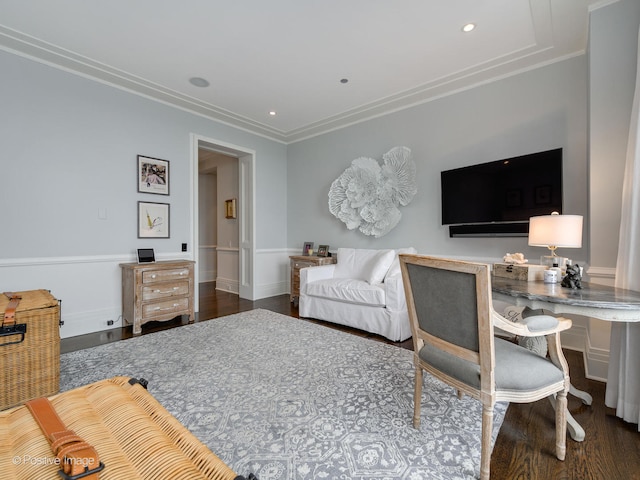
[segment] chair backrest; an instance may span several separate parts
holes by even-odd
[[[481,366],[482,372],[492,372],[494,360],[493,347],[493,326],[491,318],[491,291],[489,265],[420,255],[400,255],[400,259],[409,315],[416,352],[426,342],[450,354]],[[487,381],[486,388],[493,381],[492,374],[482,381]]]

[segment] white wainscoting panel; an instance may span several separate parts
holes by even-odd
[[[198,270],[199,270],[198,277],[198,283],[209,282],[215,281],[217,276],[217,245],[199,245]]]
[[[40,289],[50,290],[53,296],[61,301],[61,320],[64,322],[60,329],[61,338],[65,338],[122,326],[121,307],[122,292],[120,263],[137,261],[135,255],[131,254],[117,255],[34,258],[18,259],[0,259],[0,291],[20,291]],[[158,260],[178,259],[188,259],[183,253],[157,255]],[[108,325],[111,320],[114,325]]]
[[[266,298],[284,294],[289,294],[290,272],[289,268],[290,264],[289,255],[300,254],[300,252],[294,252],[289,249],[265,249],[256,251],[256,262],[254,270],[256,277],[254,279],[255,285],[256,299]]]
[[[216,289],[232,293],[238,294],[239,290],[239,249],[232,247],[220,247],[218,246],[216,250],[217,258]]]

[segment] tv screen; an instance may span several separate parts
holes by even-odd
[[[498,222],[526,222],[533,216],[549,214],[554,211],[562,213],[562,148],[530,154],[441,172],[442,218],[442,225],[468,224]]]

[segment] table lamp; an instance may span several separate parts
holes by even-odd
[[[561,215],[554,211],[551,215],[536,216],[530,218],[528,241],[528,245],[546,247],[551,251],[551,256],[541,256],[541,264],[550,264],[557,263],[560,267],[564,267],[567,259],[557,256],[556,251],[557,247],[576,248],[582,247],[582,233],[583,217],[579,215]]]

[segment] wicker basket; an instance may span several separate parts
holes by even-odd
[[[59,333],[60,305],[48,290],[32,290],[34,291],[17,292],[22,298],[16,310],[15,318],[16,324],[26,324],[26,332],[22,341],[20,335],[9,335],[0,337],[0,410],[20,404],[34,398],[52,395],[59,391],[60,359],[60,337]],[[9,301],[8,297],[0,292],[0,316],[4,313]]]
[[[233,480],[238,476],[179,422],[138,383],[131,384],[128,377],[114,377],[53,396],[50,400],[63,423],[95,448],[101,461],[106,466],[99,475],[100,480],[171,479],[200,479]],[[57,466],[50,445],[25,405],[0,413],[0,470],[2,478],[23,479],[59,479]]]

